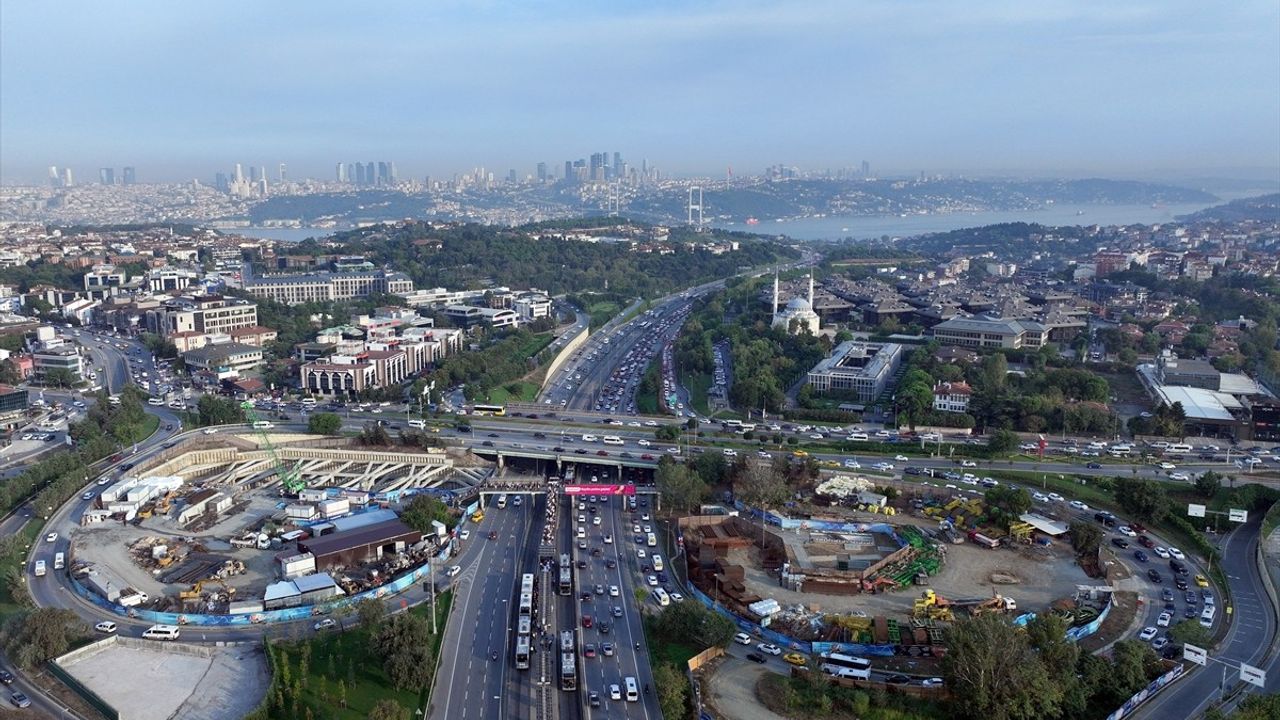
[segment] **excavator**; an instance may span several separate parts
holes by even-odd
[[[992,612],[1004,613],[1016,611],[1017,607],[1015,600],[996,594],[988,598],[980,598],[953,600],[937,595],[933,589],[926,589],[922,594],[920,599],[914,600],[913,617],[949,621],[953,620],[955,610],[964,609],[974,616]]]
[[[201,598],[205,585],[215,585],[222,588],[229,597],[234,597],[236,589],[227,585],[222,581],[215,579],[207,579],[196,582],[189,590],[179,592],[179,598],[183,601],[197,600]]]

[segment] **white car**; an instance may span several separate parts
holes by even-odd
[[[337,625],[336,621],[330,618],[324,618],[316,622],[313,625],[314,630],[319,631],[336,627]]]
[[[1156,627],[1150,627],[1150,626],[1143,629],[1139,634],[1139,639],[1143,641],[1149,641],[1156,637],[1159,631]]]
[[[1167,612],[1163,612],[1158,616],[1157,623],[1157,627],[1168,627],[1172,619],[1171,613]]]
[[[1055,502],[1062,502],[1065,498],[1056,492],[1048,493],[1048,499]]]
[[[1170,479],[1176,481],[1189,482],[1191,481],[1191,477],[1188,473],[1182,472],[1175,472],[1170,474]]]
[[[1161,546],[1157,546],[1152,549],[1155,554],[1162,559],[1169,559],[1171,556],[1167,549]]]
[[[620,594],[620,588],[616,585],[610,585],[608,590],[608,594],[612,597],[618,597]]]
[[[58,539],[59,536],[57,532],[52,532],[47,534],[45,540],[48,543],[55,543]]]
[[[1032,495],[1034,501],[1039,502],[1047,502],[1049,499],[1049,497],[1039,492],[1033,492]]]
[[[884,471],[890,471],[894,470],[895,466],[891,463],[883,462],[874,464],[873,469]]]
[[[782,654],[782,649],[777,645],[766,643],[760,643],[757,647],[758,651],[771,655],[778,656]]]
[[[460,539],[464,541],[468,540],[470,536],[470,530],[462,530],[459,534]]]
[[[683,602],[684,597],[681,593],[673,592],[669,594],[672,602]]]
[[[447,577],[453,577],[459,574],[462,570],[459,565],[455,565],[448,568],[445,573]]]
[[[976,468],[978,464],[974,461],[970,460],[965,460],[960,464],[965,468]],[[904,460],[906,458],[901,458]]]
[[[592,519],[592,524],[595,526],[600,526],[602,523],[601,517],[599,515],[595,515]]]
[[[1185,560],[1185,556],[1183,552],[1179,549],[1174,547],[1167,548],[1170,555],[1174,558],[1180,560]]]
[[[843,467],[847,469],[860,469],[861,467],[860,463],[856,460],[848,459],[843,462]]]
[[[1126,525],[1127,526],[1121,526],[1116,529],[1116,533],[1130,537],[1136,537],[1137,533],[1133,529]]]
[[[114,622],[108,621],[104,621],[96,624],[94,628],[96,631],[109,634],[116,632],[117,626]]]
[[[81,495],[82,500],[90,500],[93,498],[94,494],[92,491],[87,491]]]
[[[752,639],[749,635],[745,633],[739,632],[733,637],[734,641],[740,644],[745,645],[749,645],[752,643]]]
[[[724,456],[729,457],[736,457],[736,450],[730,448],[726,448],[722,451]]]
[[[622,698],[621,691],[619,685],[615,684],[611,684],[609,687],[609,696],[611,700],[616,701],[620,701]]]
[[[1088,510],[1090,508],[1086,504],[1078,500],[1074,500],[1069,503],[1069,507],[1077,510],[1084,511]]]
[[[1158,466],[1163,470],[1175,470],[1177,466],[1172,463],[1167,462],[1163,462]]]
[[[640,525],[636,524],[634,525],[633,526],[633,533],[638,534],[642,532],[641,527]]]
[[[907,462],[910,460],[907,456],[899,454],[894,457],[895,461],[902,462]]]
[[[650,446],[652,444],[646,439],[642,439],[638,440],[637,444],[641,446],[646,447]]]
[[[638,559],[645,559],[647,556],[646,550],[643,548],[637,548],[637,555]]]
[[[610,534],[605,534],[603,537],[603,542],[606,544],[613,544],[613,536]]]
[[[655,588],[658,584],[658,581],[655,575],[648,575],[646,579],[647,584]]]

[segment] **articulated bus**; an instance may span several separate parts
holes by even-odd
[[[577,691],[576,655],[573,631],[563,631],[560,635],[561,662],[560,677],[560,686],[563,691]]]
[[[822,653],[820,657],[819,668],[824,673],[837,677],[847,678],[870,679],[871,663],[866,659],[838,653]]]
[[[519,597],[519,616],[532,616],[533,598],[532,594],[521,594]]]
[[[518,635],[515,644],[515,667],[519,670],[528,670],[530,667],[530,660],[531,638],[527,635]]]
[[[521,583],[520,594],[528,594],[532,595],[534,593],[535,577],[532,573],[524,573],[521,578]]]
[[[559,561],[559,584],[558,586],[559,594],[566,596],[572,594],[572,566],[569,554],[561,554]]]
[[[482,415],[505,416],[505,407],[502,405],[477,404],[472,407],[471,415]]]

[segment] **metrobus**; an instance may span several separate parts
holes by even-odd
[[[518,621],[518,626],[517,635],[531,636],[532,621],[531,617],[527,616],[521,616]]]
[[[819,668],[824,673],[837,677],[847,678],[870,679],[871,663],[868,659],[837,653],[822,653],[820,657]]]
[[[576,658],[574,636],[573,632],[568,630],[560,632],[561,669],[560,680],[562,690],[575,691],[577,687]]]
[[[502,405],[476,404],[472,406],[471,415],[482,415],[505,416],[505,407]]]
[[[531,640],[528,635],[519,635],[516,640],[515,649],[515,667],[519,670],[528,670],[530,667],[530,656]]]
[[[572,593],[572,568],[570,558],[568,554],[561,554],[559,562],[559,594],[568,596]]]
[[[521,578],[521,585],[520,594],[528,594],[532,595],[534,591],[535,577],[532,573],[524,573]]]
[[[519,598],[519,615],[524,616],[531,616],[533,603],[532,594],[521,594]]]
[[[507,494],[503,493],[498,496],[497,501],[497,507],[501,509],[505,508],[507,504],[508,498]]]

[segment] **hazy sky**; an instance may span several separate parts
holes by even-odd
[[[645,159],[674,174],[754,173],[773,162],[814,169],[857,165],[864,158],[883,171],[1002,171],[1147,176],[1154,172],[1280,167],[1280,4],[1272,0],[1008,0],[887,0],[554,2],[151,2],[6,2],[0,3],[0,180],[42,182],[48,165],[71,166],[82,179],[96,178],[97,167],[135,165],[141,181],[207,178],[235,163],[289,167],[292,175],[331,178],[335,161],[395,160],[402,175],[441,177],[481,165],[501,175],[513,167],[523,175],[545,160],[554,168],[595,151],[619,151],[634,165]]]

